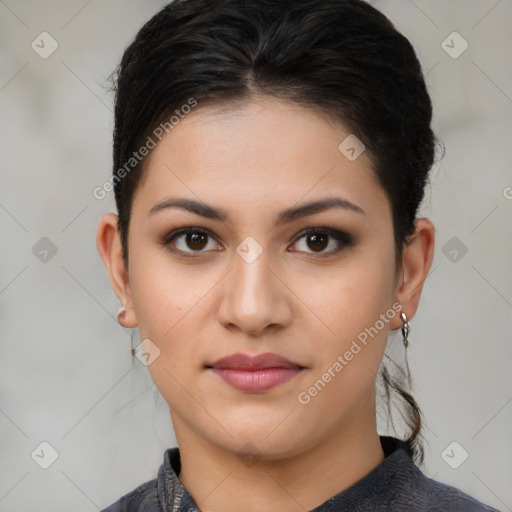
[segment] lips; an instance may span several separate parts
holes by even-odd
[[[237,389],[248,392],[261,392],[266,391],[285,383],[299,374],[305,368],[275,353],[265,353],[254,356],[240,353],[236,353],[222,358],[207,366],[213,373],[217,375],[228,384]]]
[[[237,353],[232,355],[224,357],[218,360],[211,365],[214,368],[246,370],[258,370],[268,368],[300,368],[300,365],[274,353],[265,353],[254,356],[241,353]]]

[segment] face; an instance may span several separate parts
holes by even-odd
[[[189,114],[152,150],[144,176],[134,196],[128,237],[130,301],[136,316],[142,340],[150,339],[149,352],[158,355],[148,367],[154,381],[170,408],[177,438],[190,434],[216,446],[235,452],[250,442],[268,459],[293,455],[347,432],[363,432],[374,420],[374,386],[393,317],[399,317],[395,293],[397,282],[391,209],[386,194],[376,180],[367,152],[351,161],[337,147],[351,132],[327,122],[315,112],[277,99],[261,97],[241,106],[201,107]],[[260,359],[260,366],[250,367],[252,356],[274,354]],[[234,354],[245,354],[222,363],[215,362]]]

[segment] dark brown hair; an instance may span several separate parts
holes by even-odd
[[[113,171],[115,196],[124,258],[128,266],[128,234],[132,200],[144,168],[145,158],[120,176],[119,170],[155,132],[157,127],[193,98],[199,106],[224,101],[250,100],[255,94],[264,94],[314,108],[320,113],[343,124],[364,143],[372,160],[374,171],[391,204],[397,264],[401,262],[403,246],[414,230],[414,222],[434,160],[437,140],[431,129],[432,107],[418,59],[411,44],[382,13],[361,0],[176,0],[161,10],[144,25],[125,52],[114,77],[115,103],[115,125],[113,141]],[[405,442],[410,454],[417,460],[423,461],[420,410],[411,395],[401,387],[402,377],[393,378],[383,366],[381,373],[387,392],[388,410],[390,401],[389,390],[395,390],[405,401],[411,433]]]

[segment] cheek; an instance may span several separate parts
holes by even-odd
[[[348,341],[352,339],[364,329],[374,324],[379,318],[391,305],[393,301],[393,276],[388,264],[377,258],[356,259],[352,262],[322,275],[317,275],[314,280],[307,278],[297,279],[293,289],[299,297],[303,297],[304,301],[317,316],[330,330],[331,338]]]
[[[329,329],[319,326],[329,335],[316,337],[318,345],[318,362],[311,382],[325,375],[324,380],[329,380],[329,375],[324,374],[330,370],[337,377],[332,379],[334,384],[329,386],[334,393],[335,389],[350,393],[351,396],[359,396],[374,386],[373,382],[381,363],[390,327],[390,321],[397,313],[392,308],[394,300],[393,293],[392,257],[388,260],[374,256],[377,252],[357,259],[329,274],[328,278],[318,279],[315,287],[302,288],[299,293],[306,297],[308,305]],[[337,363],[336,369],[332,367]]]
[[[131,282],[134,302],[141,340],[149,338],[160,350],[160,356],[149,367],[156,384],[163,379],[167,388],[176,384],[167,372],[171,373],[177,378],[191,376],[197,371],[202,370],[202,366],[205,362],[205,344],[208,340],[208,326],[212,326],[212,316],[216,306],[213,302],[215,287],[220,281],[224,273],[223,269],[207,268],[202,265],[189,265],[172,263],[165,251],[153,251],[147,250],[134,257]]]
[[[182,385],[188,384],[189,378],[201,364],[200,344],[197,339],[199,332],[197,327],[200,323],[197,317],[202,302],[202,298],[207,293],[206,279],[194,282],[183,272],[178,272],[170,266],[145,265],[152,270],[140,274],[141,279],[135,280],[132,286],[134,304],[137,315],[138,326],[141,340],[150,339],[159,350],[159,356],[147,367],[155,384],[166,400],[174,403],[183,393]]]
[[[171,335],[180,325],[182,319],[192,311],[195,305],[199,303],[208,290],[208,278],[204,274],[194,277],[194,271],[190,267],[183,269],[176,265],[170,264],[164,251],[148,251],[134,257],[132,274],[130,279],[134,304],[141,334],[156,339],[163,339]]]

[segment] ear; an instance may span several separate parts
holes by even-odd
[[[406,314],[408,321],[414,316],[417,310],[423,286],[431,266],[433,260],[435,241],[435,228],[432,222],[426,218],[420,218],[415,220],[415,232],[409,237],[403,252],[401,272],[398,279],[395,293],[396,299],[403,307],[402,312]],[[399,329],[402,325],[401,316],[397,315],[391,322],[391,329]]]
[[[101,258],[106,268],[112,288],[124,307],[126,312],[118,317],[119,322],[125,327],[137,327],[137,322],[133,305],[132,295],[128,273],[123,257],[121,241],[118,226],[118,216],[112,213],[103,215],[100,219],[97,230],[96,245]]]

